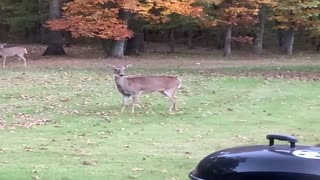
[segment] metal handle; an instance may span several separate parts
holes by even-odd
[[[269,146],[275,145],[274,144],[274,140],[277,139],[275,140],[285,141],[289,141],[290,143],[290,148],[295,148],[295,143],[299,141],[298,140],[296,137],[288,135],[278,134],[269,134],[265,137],[269,140]]]

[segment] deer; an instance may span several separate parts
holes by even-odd
[[[20,59],[24,61],[24,67],[27,67],[26,59],[23,55],[28,53],[26,48],[22,47],[14,46],[16,47],[3,47],[7,44],[5,42],[4,44],[0,44],[0,56],[2,56],[3,65],[3,68],[5,68],[6,62],[7,57],[13,57],[17,56]]]
[[[125,71],[128,67],[132,66],[130,63],[129,65],[119,66],[107,65],[113,68],[114,78],[117,89],[122,94],[123,98],[121,112],[122,114],[125,110],[126,106],[130,106],[130,98],[131,100],[131,113],[135,113],[135,106],[140,106],[136,103],[141,94],[146,93],[160,92],[162,94],[168,97],[171,101],[171,105],[169,111],[177,111],[176,104],[176,92],[181,86],[181,79],[177,77],[171,76],[154,76],[156,75],[149,76],[145,76],[125,77]]]

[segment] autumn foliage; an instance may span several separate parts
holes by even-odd
[[[49,20],[46,25],[53,30],[66,30],[71,32],[74,37],[84,36],[87,37],[95,37],[118,40],[130,38],[134,33],[128,26],[128,21],[132,18],[139,18],[152,25],[158,25],[169,26],[169,28],[176,27],[187,27],[196,28],[200,27],[209,29],[217,25],[226,26],[226,38],[225,43],[229,43],[233,41],[244,43],[249,43],[253,41],[253,37],[244,36],[232,37],[232,32],[235,26],[246,26],[257,24],[259,19],[258,16],[262,7],[270,7],[272,16],[270,19],[277,22],[275,28],[296,30],[300,27],[308,27],[313,29],[315,36],[319,34],[320,0],[74,0],[64,5],[62,19]]]
[[[47,21],[48,25],[51,29],[56,30],[67,30],[71,32],[74,37],[84,36],[89,37],[98,37],[106,39],[121,39],[126,38],[132,36],[132,31],[129,30],[125,21],[119,18],[119,13],[121,9],[130,10],[134,10],[137,4],[133,1],[127,0],[76,0],[66,4],[63,8],[64,11],[62,19]]]
[[[258,22],[257,19],[258,14],[261,7],[263,5],[273,6],[276,2],[273,0],[224,0],[213,9],[209,14],[217,19],[217,22],[222,24],[229,25],[243,25],[254,24]]]
[[[301,27],[309,27],[313,25],[317,17],[319,18],[320,14],[320,1],[318,0],[292,0],[288,1],[280,0],[278,6],[276,6],[272,19],[276,21],[279,24],[274,28],[281,29],[286,29],[284,30],[291,29],[296,30]]]
[[[127,18],[121,18],[121,11],[131,12],[151,23],[162,23],[170,20],[169,15],[174,13],[194,17],[200,17],[203,9],[199,7],[193,7],[194,0],[173,0],[169,1],[165,0],[146,0],[140,3],[138,0],[76,0],[66,4],[63,8],[64,11],[62,19],[54,20],[50,20],[47,22],[47,26],[54,30],[65,30],[70,31],[74,37],[84,36],[89,37],[98,37],[106,39],[124,39],[132,36],[133,32],[127,27]]]
[[[145,2],[140,4],[139,13],[139,15],[143,17],[144,19],[153,24],[159,24],[167,22],[170,20],[170,15],[173,14],[179,14],[184,16],[195,17],[193,18],[200,17],[202,14],[202,7],[198,6],[194,6],[194,5],[196,1],[194,0],[170,0],[172,1],[166,0],[146,0]]]
[[[211,27],[216,25],[233,27],[234,26],[240,26],[253,25],[258,23],[258,15],[260,10],[263,5],[270,6],[276,6],[276,0],[227,0],[211,2],[207,0],[207,2],[212,4],[205,9],[206,19],[203,21],[206,27]],[[243,43],[250,43],[253,41],[253,37],[244,36],[237,37],[232,37],[232,41]]]
[[[262,4],[272,4],[274,0],[199,0],[146,0],[142,1],[134,0],[75,0],[64,5],[63,9],[64,11],[62,19],[47,21],[47,26],[54,30],[66,30],[70,31],[74,37],[84,36],[89,37],[98,37],[106,39],[124,39],[132,36],[133,32],[127,27],[127,19],[121,18],[119,14],[121,11],[125,11],[135,13],[135,17],[139,17],[152,24],[162,24],[170,21],[171,15],[176,14],[193,18],[198,18],[199,26],[212,27],[220,23],[233,25],[246,24],[253,24],[257,22],[257,16],[259,8]],[[219,6],[218,8],[208,9],[204,14],[202,4],[212,4],[212,7]]]

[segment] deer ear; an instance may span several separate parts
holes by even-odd
[[[8,43],[0,43],[0,48],[4,48],[4,46]]]

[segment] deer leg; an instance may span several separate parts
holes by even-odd
[[[3,56],[2,59],[3,63],[2,67],[3,65],[3,68],[5,68],[6,60],[6,56]]]
[[[169,111],[174,111],[178,110],[176,108],[176,99],[175,97],[176,89],[168,89],[170,90],[162,91],[161,93],[168,97],[171,101],[172,103],[170,108]]]
[[[135,104],[134,105],[140,108],[142,107],[138,104],[138,102],[139,98],[142,93],[141,91],[139,92],[138,93],[136,96]]]
[[[129,104],[130,98],[130,96],[123,96],[123,100],[122,104],[121,113],[123,113],[125,109],[125,107]]]
[[[137,101],[139,94],[140,93],[133,95],[132,97],[132,101],[131,108],[132,106],[131,111],[133,114],[134,112],[134,108],[137,102]]]
[[[27,67],[26,60],[26,58],[22,55],[18,55],[18,57],[24,61],[24,66]]]

